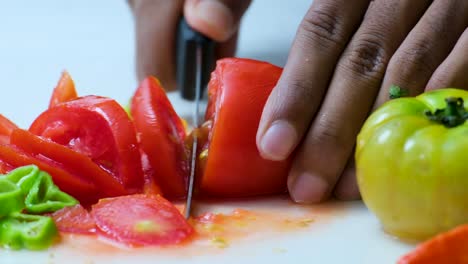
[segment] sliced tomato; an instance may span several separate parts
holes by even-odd
[[[13,130],[17,128],[17,125],[4,116],[0,114],[0,144],[5,144],[9,143],[10,139],[10,136]]]
[[[51,216],[54,220],[59,231],[66,233],[81,234],[87,235],[91,235],[96,233],[96,225],[94,220],[89,212],[79,204],[69,207],[64,208],[51,214]]]
[[[55,184],[63,191],[71,195],[83,203],[90,203],[95,202],[98,198],[98,191],[95,185],[91,182],[83,179],[63,169],[60,164],[50,160],[46,161],[32,156],[24,152],[20,149],[12,145],[0,145],[0,160],[10,168],[15,168],[33,164],[37,165],[40,169],[49,173],[52,177]]]
[[[143,184],[143,174],[139,149],[133,124],[124,109],[115,101],[108,98],[96,96],[85,96],[77,99],[59,104],[45,111],[34,121],[29,130],[35,134],[49,139],[85,155],[106,171],[110,173],[131,192],[141,191]]]
[[[153,77],[149,77],[141,83],[133,97],[131,105],[131,113],[139,138],[141,147],[148,157],[150,166],[153,168],[156,181],[160,186],[165,197],[174,198],[181,198],[186,195],[187,181],[189,170],[188,156],[189,152],[184,143],[186,137],[185,128],[181,120],[174,110],[164,90],[157,79]]]
[[[100,197],[118,196],[128,194],[123,185],[108,172],[103,170],[88,157],[71,149],[47,139],[35,135],[25,130],[17,129],[13,131],[11,138],[11,144],[19,148],[28,154],[40,159],[44,159],[51,160],[60,165],[66,170],[86,181],[93,182],[99,190]]]
[[[256,145],[256,134],[263,108],[273,88],[276,84],[283,69],[268,63],[246,59],[231,58],[219,60],[209,83],[209,101],[205,120],[212,122],[212,127],[205,144],[208,144],[201,149],[207,149],[207,153],[202,153],[199,164],[203,164],[204,171],[199,188],[205,194],[226,197],[237,197],[279,193],[286,191],[286,180],[291,161],[289,160],[279,162],[266,160],[261,157]]]
[[[143,195],[132,195],[113,198],[108,198],[100,200],[96,205],[93,205],[91,213],[100,232],[112,239],[130,246],[157,245],[165,245],[176,244],[182,242],[191,236],[195,232],[175,206],[160,196],[151,197]]]
[[[78,98],[77,93],[76,91],[74,82],[71,77],[67,71],[63,71],[59,81],[53,91],[49,104],[49,108],[50,108],[60,103],[72,100]]]

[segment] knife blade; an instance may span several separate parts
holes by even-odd
[[[183,98],[189,100],[194,101],[194,106],[192,120],[192,124],[194,128],[192,150],[190,162],[190,173],[188,181],[187,197],[184,215],[186,219],[190,218],[192,206],[194,184],[195,180],[198,142],[197,131],[199,126],[200,108],[200,101],[205,87],[207,83],[214,64],[214,42],[210,39],[192,29],[183,17],[179,23],[177,43],[177,80],[178,88]]]

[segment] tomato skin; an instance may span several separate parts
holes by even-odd
[[[17,125],[4,116],[0,114],[0,144],[8,144],[10,140],[10,136],[11,134],[14,129],[18,128]]]
[[[91,213],[100,232],[112,239],[130,246],[161,245],[168,245],[181,243],[189,238],[194,233],[193,229],[184,218],[174,205],[160,196],[131,195],[119,197],[102,199],[97,204],[93,205]]]
[[[160,187],[165,197],[173,199],[183,198],[186,194],[187,184],[187,179],[189,172],[188,154],[189,152],[184,143],[186,136],[184,125],[174,110],[164,90],[157,79],[153,77],[148,77],[140,84],[133,97],[131,105],[131,112],[136,130],[138,134],[141,148],[147,156],[149,163],[154,172],[154,178],[156,182]]]
[[[263,108],[283,69],[268,63],[246,59],[230,58],[219,60],[209,83],[209,100],[205,120],[212,120],[212,129],[208,137],[208,155],[205,161],[200,161],[205,167],[199,189],[205,194],[223,197],[237,197],[280,193],[286,191],[286,181],[291,160],[281,161],[270,161],[263,159],[260,155],[256,145],[256,134]]]
[[[49,104],[49,108],[50,108],[60,103],[72,100],[78,98],[77,93],[76,91],[74,82],[70,75],[67,71],[63,71],[59,81],[53,91]]]
[[[61,144],[87,156],[103,169],[111,174],[131,192],[141,191],[143,184],[143,174],[140,155],[134,127],[125,110],[115,101],[109,98],[94,96],[84,96],[77,99],[59,104],[47,110],[37,117],[28,130],[35,134],[50,139],[55,142]]]
[[[54,219],[54,221],[56,224],[59,231],[65,233],[69,233],[87,235],[92,235],[96,234],[96,225],[93,219],[88,211],[79,204],[75,205],[76,206],[66,207],[49,215]]]
[[[48,159],[62,165],[65,170],[70,172],[84,180],[94,183],[99,189],[99,193],[104,197],[124,195],[128,194],[123,185],[119,182],[110,174],[103,170],[88,157],[62,145],[35,135],[25,130],[17,129],[13,131],[11,138],[11,144],[17,147],[34,157],[41,159]]]
[[[452,89],[442,89],[425,93],[413,98],[401,98],[392,100],[383,105],[368,118],[358,136],[355,156],[357,179],[363,200],[372,212],[376,214],[387,232],[401,237],[415,239],[424,239],[468,221],[468,178],[465,174],[468,170],[468,156],[465,152],[468,148],[468,121],[451,129],[428,119],[425,112],[446,107],[445,99],[449,97],[461,97],[465,102],[464,108],[468,110],[468,91]]]
[[[55,184],[63,191],[77,199],[82,203],[90,203],[95,202],[98,198],[98,190],[94,184],[68,172],[62,168],[59,164],[49,160],[47,161],[31,156],[15,146],[9,145],[0,145],[0,160],[7,165],[10,169],[33,164],[37,165],[40,169],[49,173],[52,177]]]

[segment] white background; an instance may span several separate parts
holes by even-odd
[[[67,69],[75,80],[79,95],[93,94],[109,96],[123,103],[127,102],[137,85],[135,78],[133,19],[124,0],[86,0],[72,1],[54,0],[42,1],[12,0],[3,2],[0,6],[0,112],[22,127],[27,127],[36,116],[47,107],[51,92],[63,69]],[[205,263],[209,260],[226,263],[265,260],[271,263],[392,263],[411,247],[384,235],[377,222],[360,201],[345,206],[350,212],[321,227],[322,232],[304,230],[302,234],[279,239],[242,245],[228,249],[226,255],[207,256],[196,259],[195,263]],[[255,0],[245,17],[240,36],[238,56],[265,60],[283,66],[297,27],[311,2],[303,0]],[[50,253],[4,253],[0,254],[0,263],[29,263],[32,257],[38,263],[50,261]],[[172,263],[177,261],[159,256],[140,256],[136,262],[159,263]],[[72,257],[58,251],[55,258],[80,261],[82,257],[92,261],[94,257],[78,252]],[[171,97],[180,111],[187,109],[175,94]],[[273,254],[271,249],[279,246],[287,251],[282,254]]]

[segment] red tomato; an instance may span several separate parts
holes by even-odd
[[[181,120],[177,115],[172,106],[158,80],[153,77],[149,77],[143,81],[137,90],[132,100],[131,107],[131,113],[139,138],[141,147],[148,157],[149,163],[154,170],[154,176],[162,191],[165,197],[174,198],[182,198],[186,194],[187,180],[189,172],[189,167],[188,156],[189,152],[184,143],[186,135],[184,126]]]
[[[60,79],[57,85],[53,91],[53,93],[50,100],[49,107],[50,108],[60,103],[72,100],[78,98],[74,83],[71,77],[67,71],[64,71],[62,74]]]
[[[143,185],[143,174],[138,146],[134,127],[125,110],[114,100],[107,98],[95,96],[87,96],[59,104],[43,112],[33,123],[30,128],[31,133],[42,136],[72,149],[89,157],[103,169],[111,174],[131,192],[140,191]]]
[[[59,231],[66,233],[82,234],[87,235],[91,235],[96,233],[96,225],[93,219],[88,211],[79,204],[69,207],[64,208],[51,214],[51,216],[56,224]]]
[[[4,163],[8,164],[9,169],[33,164],[37,165],[40,169],[49,173],[52,177],[55,184],[63,191],[71,195],[83,203],[90,203],[95,201],[98,199],[97,195],[98,191],[95,185],[91,182],[76,176],[63,169],[59,164],[52,161],[46,161],[25,153],[20,149],[11,145],[0,145],[0,160]]]
[[[99,190],[101,197],[117,196],[128,194],[123,185],[109,173],[103,170],[88,157],[71,149],[46,139],[42,138],[22,129],[15,129],[11,136],[11,144],[14,145],[33,157],[47,161],[52,161],[56,164],[60,164],[63,169],[70,172],[84,180],[94,183]]]
[[[150,197],[143,195],[132,195],[113,198],[108,198],[100,200],[96,205],[93,205],[91,213],[99,230],[108,237],[117,241],[122,242],[130,246],[157,245],[163,245],[176,244],[182,242],[192,235],[194,231],[178,210],[171,203],[160,196]]]
[[[204,194],[228,197],[237,197],[278,193],[286,191],[286,181],[291,162],[290,160],[278,162],[265,160],[260,155],[256,145],[256,134],[262,111],[268,97],[280,76],[282,69],[268,63],[245,59],[228,58],[217,61],[217,66],[212,75],[209,85],[209,93],[210,97],[206,115],[206,120],[212,121],[212,129],[208,136],[208,156],[200,159],[200,164],[204,164],[204,171],[199,187]]]
[[[9,143],[10,137],[11,134],[13,130],[17,128],[16,124],[15,124],[11,121],[2,115],[0,113],[0,144],[5,144]]]

